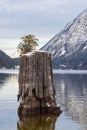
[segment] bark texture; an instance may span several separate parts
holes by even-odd
[[[55,99],[55,92],[53,82],[53,78],[51,62],[51,54],[46,52],[40,51],[33,51],[35,52],[28,53],[21,56],[20,64],[19,79],[19,89],[18,98],[20,102],[19,109],[18,107],[18,112],[19,116],[27,116],[37,114],[45,114],[43,113],[59,115],[61,111],[59,107],[58,108]]]

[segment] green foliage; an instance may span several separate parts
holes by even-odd
[[[20,55],[33,51],[31,50],[35,50],[38,45],[38,39],[34,37],[36,36],[30,34],[28,35],[27,35],[21,38],[22,41],[20,42],[17,48],[20,54]]]

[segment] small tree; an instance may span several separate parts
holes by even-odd
[[[38,39],[34,37],[36,36],[30,34],[28,35],[27,35],[21,38],[22,41],[21,41],[17,47],[18,51],[19,51],[20,55],[30,52],[33,50],[35,50],[38,45]]]

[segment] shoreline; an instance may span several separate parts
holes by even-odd
[[[15,69],[0,69],[0,74],[18,74],[19,72],[19,70]]]
[[[53,69],[53,74],[87,74],[87,70],[70,70],[72,69],[68,70],[63,70]],[[0,69],[0,75],[1,73],[8,74],[19,74],[19,70],[17,69]]]

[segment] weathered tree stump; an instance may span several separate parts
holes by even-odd
[[[20,61],[19,79],[19,89],[18,98],[20,102],[19,109],[18,107],[18,112],[19,116],[28,117],[29,115],[40,114],[52,114],[59,115],[61,112],[60,108],[57,105],[55,99],[55,92],[53,84],[53,79],[51,63],[51,54],[47,53],[48,52],[39,51],[36,51],[32,52],[25,54],[22,55]]]

